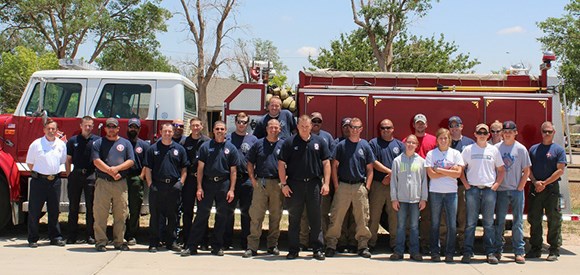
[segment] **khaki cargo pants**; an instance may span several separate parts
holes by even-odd
[[[93,210],[95,219],[94,224],[94,229],[96,242],[96,246],[105,245],[109,242],[106,233],[107,225],[107,221],[112,202],[113,224],[113,241],[115,246],[119,246],[124,243],[125,223],[129,213],[128,206],[128,186],[125,178],[118,181],[111,181],[100,178],[96,178],[95,188]]]
[[[374,247],[376,244],[378,236],[378,232],[382,211],[385,210],[388,216],[388,230],[390,237],[389,247],[394,248],[396,244],[397,218],[397,213],[392,207],[390,185],[385,185],[378,181],[373,181],[369,194],[370,215],[369,226],[372,236],[369,242],[369,246]]]
[[[255,251],[257,251],[259,247],[260,239],[262,232],[262,226],[265,216],[266,210],[269,210],[269,226],[267,240],[267,247],[270,248],[278,245],[278,241],[280,234],[280,223],[282,215],[284,197],[281,188],[280,183],[278,179],[272,179],[258,178],[258,186],[255,186],[253,192],[251,205],[249,210],[250,220],[250,233],[247,238],[248,249]]]

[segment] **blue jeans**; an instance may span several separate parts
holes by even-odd
[[[473,255],[473,247],[475,236],[475,231],[480,212],[482,215],[482,222],[484,230],[483,240],[484,242],[485,253],[488,254],[494,253],[494,243],[495,235],[494,218],[496,199],[496,192],[487,187],[483,189],[473,186],[466,191],[466,204],[467,220],[465,232],[464,253],[465,254]]]
[[[456,223],[458,199],[457,193],[440,193],[430,192],[429,195],[431,210],[431,253],[434,255],[440,255],[440,240],[439,236],[440,232],[440,226],[442,210],[445,208],[447,229],[446,246],[445,256],[453,256],[455,251],[456,234],[457,230]]]
[[[418,254],[419,252],[419,203],[408,203],[400,202],[400,208],[397,212],[397,233],[396,242],[395,253],[403,255],[405,248],[406,229],[407,221],[409,222],[410,237],[409,238],[409,251],[411,255]]]
[[[495,239],[496,253],[502,253],[503,249],[504,241],[503,237],[505,228],[505,218],[509,207],[511,204],[513,218],[512,233],[512,243],[515,255],[524,255],[524,248],[525,244],[523,235],[523,213],[525,196],[524,195],[524,191],[512,190],[497,192],[496,211],[496,235]]]

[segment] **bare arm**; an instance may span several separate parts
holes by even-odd
[[[181,169],[181,183],[184,184],[187,178],[187,167],[185,167]]]
[[[526,167],[522,170],[522,177],[520,180],[519,184],[517,188],[517,190],[522,191],[524,190],[525,186],[530,175],[530,166]]]
[[[152,173],[150,168],[146,167],[143,168],[143,169],[145,176],[145,180],[148,186],[150,187],[152,183]]]
[[[505,176],[505,168],[503,165],[499,167],[497,167],[497,174],[495,183],[493,184],[491,188],[493,191],[497,191],[497,190],[503,181],[503,180]]]
[[[67,154],[65,165],[65,175],[68,177],[71,172],[72,158],[72,156],[68,155]]]
[[[247,163],[247,167],[248,175],[253,186],[255,189],[257,186],[257,180],[255,176],[254,164],[248,161]]]
[[[371,187],[374,174],[373,168],[373,164],[372,163],[366,165],[366,185],[367,190],[370,190]]]
[[[333,187],[334,185],[335,190],[338,190],[339,182],[338,175],[338,171],[339,161],[335,159],[335,160],[332,161],[332,170],[331,168]]]

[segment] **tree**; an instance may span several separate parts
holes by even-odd
[[[158,41],[146,41],[143,43],[115,43],[106,48],[101,55],[96,61],[100,68],[106,70],[129,71],[148,71],[171,72],[178,72],[178,68],[170,64],[168,59],[158,51],[159,45]]]
[[[580,97],[579,93],[580,89],[580,0],[571,0],[569,4],[565,6],[566,13],[560,18],[551,17],[542,22],[537,23],[540,29],[544,32],[544,36],[538,39],[542,44],[545,49],[552,50],[558,58],[558,64],[557,68],[559,76],[564,80],[564,91],[568,100],[574,104],[578,104]]]
[[[276,75],[271,79],[269,83],[279,86],[283,86],[287,79],[286,75],[288,68],[281,60],[278,54],[278,49],[271,40],[265,40],[257,38],[252,40],[253,49],[248,46],[248,42],[242,39],[236,40],[235,60],[235,64],[242,72],[244,82],[247,83],[251,81],[249,64],[254,60],[259,61],[268,61],[272,62],[272,66],[276,71]],[[249,55],[252,50],[254,52],[253,56]]]
[[[171,17],[171,13],[167,10],[158,6],[160,0],[70,0],[62,1],[40,0],[22,0],[18,1],[6,1],[0,10],[0,19],[6,27],[3,31],[9,38],[25,30],[32,31],[38,39],[42,39],[55,54],[58,59],[65,58],[75,58],[80,48],[89,38],[93,38],[95,47],[91,55],[88,59],[88,63],[92,63],[106,47],[115,42],[124,41],[136,41],[141,39],[154,37],[157,31],[166,31],[166,20]]]
[[[438,40],[433,37],[427,38],[419,37],[402,33],[399,37],[393,44],[393,71],[402,72],[428,72],[451,73],[463,73],[468,72],[480,62],[475,59],[470,59],[469,54],[458,53],[458,46],[453,42],[446,42],[442,33]],[[320,54],[316,59],[309,57],[310,63],[319,68],[347,71],[381,71],[376,60],[373,55],[373,51],[368,38],[363,30],[357,29],[352,32],[348,35],[342,34],[338,40],[331,41],[330,45],[330,49],[320,49]]]
[[[201,0],[195,0],[195,6],[190,8],[188,4],[185,0],[180,0],[184,11],[184,15],[197,50],[197,57],[193,69],[194,76],[197,80],[197,84],[199,96],[199,116],[202,121],[207,122],[207,87],[216,70],[227,61],[220,56],[224,41],[230,31],[236,28],[226,26],[227,20],[232,10],[236,4],[236,0],[218,0],[209,2]],[[207,23],[208,16],[206,12],[217,17],[216,22],[215,29],[209,31]],[[212,35],[215,39],[211,44],[207,44],[206,35]],[[213,52],[208,48],[213,46]],[[203,131],[207,131],[206,127]]]
[[[424,16],[431,7],[431,0],[366,0],[368,1],[360,0],[358,7],[355,3],[355,0],[351,0],[351,5],[354,23],[366,32],[370,44],[380,70],[390,72],[393,68],[393,44],[397,35],[405,29],[409,15],[414,15],[418,17]]]
[[[31,75],[37,70],[56,69],[59,67],[57,57],[52,53],[46,53],[39,55],[31,49],[19,46],[14,49],[14,52],[3,52],[0,59],[0,91],[2,99],[1,106],[2,112],[14,112],[14,111],[25,88]]]

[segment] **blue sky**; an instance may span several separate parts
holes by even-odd
[[[490,0],[485,1],[465,0],[444,0],[433,4],[433,7],[424,18],[413,18],[409,26],[409,33],[428,37],[444,33],[446,41],[455,41],[461,53],[469,53],[472,58],[476,58],[482,63],[474,68],[477,73],[487,73],[520,62],[531,67],[533,74],[537,74],[542,55],[541,44],[535,39],[543,35],[535,24],[549,17],[560,17],[564,12],[564,7],[569,1],[555,0],[546,1],[536,0],[506,0],[502,1]],[[281,1],[248,0],[242,1],[235,15],[237,24],[245,28],[234,33],[234,37],[243,37],[247,39],[258,38],[272,41],[278,48],[281,59],[290,69],[287,74],[291,84],[296,84],[299,71],[310,66],[307,57],[309,53],[316,54],[320,47],[327,48],[330,41],[338,38],[341,33],[349,32],[357,28],[352,19],[352,13],[349,0],[301,0]],[[181,14],[176,14],[169,22],[168,32],[158,36],[161,42],[161,51],[175,62],[190,59],[196,54],[193,42],[189,41],[184,18]],[[162,5],[175,13],[183,12],[178,0],[166,1]],[[228,42],[225,54],[232,51],[233,43]]]

